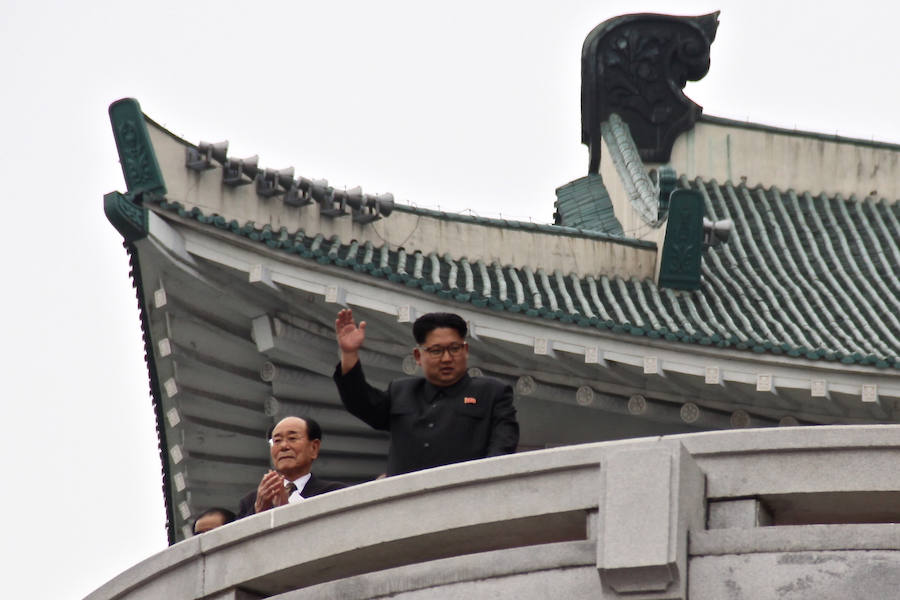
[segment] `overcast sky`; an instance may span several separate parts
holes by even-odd
[[[548,222],[553,214],[554,188],[587,173],[587,152],[580,143],[580,50],[586,33],[608,17],[642,11],[693,14],[722,10],[710,73],[685,91],[710,114],[767,124],[900,143],[900,78],[896,77],[896,10],[881,2],[719,2],[553,1],[357,2],[91,1],[0,0],[0,55],[3,59],[0,105],[0,173],[5,184],[2,271],[3,356],[0,365],[4,528],[0,543],[4,598],[79,598],[166,545],[160,466],[136,301],[120,236],[102,215],[102,194],[125,189],[106,112],[109,103],[126,95],[138,98],[146,114],[191,142],[230,140],[230,156],[260,155],[261,167],[295,167],[297,175],[328,179],[333,186],[394,193],[398,201],[426,207]]]

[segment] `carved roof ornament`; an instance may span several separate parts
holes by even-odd
[[[682,93],[687,80],[697,81],[707,73],[710,65],[710,50],[718,25],[718,12],[696,17],[679,17],[655,14],[636,14],[620,16],[603,22],[590,32],[584,42],[582,53],[582,142],[588,146],[590,154],[589,173],[599,172],[601,138],[600,125],[615,112],[627,123],[642,160],[647,162],[668,163],[675,138],[681,133],[691,128],[701,115],[703,109]]]

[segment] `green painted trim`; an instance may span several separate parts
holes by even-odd
[[[110,192],[104,196],[104,211],[108,220],[123,236],[127,242],[132,242],[146,237],[148,230],[148,209],[136,203],[127,195],[116,192]]]
[[[144,116],[137,101],[131,98],[125,98],[112,103],[109,108],[109,115],[123,173],[126,183],[128,193],[133,196],[148,192],[165,195],[166,191],[165,185],[155,152],[151,143]]]

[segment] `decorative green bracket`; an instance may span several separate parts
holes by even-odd
[[[135,99],[125,98],[112,103],[108,109],[119,156],[129,196],[134,197],[147,192],[165,195],[166,188],[139,104]]]
[[[137,101],[131,98],[125,98],[112,103],[109,108],[109,115],[127,189],[127,193],[112,192],[104,196],[104,211],[111,224],[130,242],[146,237],[148,218],[147,209],[142,205],[145,195],[165,195],[166,189],[162,174],[149,135],[143,114]]]
[[[671,194],[669,202],[669,218],[662,252],[658,282],[659,287],[664,287],[683,290],[694,290],[700,288],[701,274],[701,264],[703,245],[703,200],[698,192],[691,190],[676,190]]]
[[[133,201],[130,197],[119,192],[110,192],[104,196],[104,211],[108,220],[123,236],[127,242],[132,242],[146,237],[148,230],[148,209]]]

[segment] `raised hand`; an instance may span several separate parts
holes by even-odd
[[[362,347],[365,337],[366,322],[364,321],[357,326],[353,318],[352,310],[348,309],[344,309],[339,312],[335,321],[335,328],[337,341],[341,352],[341,373],[346,374],[355,366],[359,359],[358,354],[359,349]]]
[[[363,344],[365,336],[366,321],[360,322],[358,327],[354,321],[351,309],[344,309],[339,312],[335,321],[335,328],[337,340],[342,353],[357,353]]]

